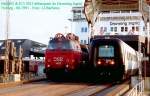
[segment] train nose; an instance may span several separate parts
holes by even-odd
[[[67,64],[66,67],[67,68],[70,66]]]

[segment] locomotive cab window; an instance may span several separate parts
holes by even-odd
[[[73,49],[73,47],[71,43],[72,42],[65,41],[61,41],[63,42],[50,42],[48,46],[48,49],[52,49],[50,50],[57,49]]]
[[[98,57],[114,57],[114,46],[110,45],[101,45],[100,47],[99,45],[98,52]]]

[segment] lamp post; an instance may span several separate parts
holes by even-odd
[[[9,33],[9,19],[10,15],[9,10],[9,0],[6,0],[7,5],[6,14],[6,28],[5,32],[6,36],[5,45],[5,57],[4,70],[4,80],[6,81],[8,77],[9,67],[9,48],[7,47],[9,47],[8,43]]]
[[[6,40],[8,40],[9,36],[9,20],[10,16],[9,5],[10,1],[8,0],[6,0],[7,5],[6,16],[6,33],[5,31],[6,35]]]
[[[138,48],[139,56],[138,54],[139,63],[138,61],[139,71],[139,82],[142,81],[142,65],[141,58],[142,60],[141,51],[141,43],[142,42],[138,41]],[[143,5],[142,7],[143,1],[141,0],[139,0],[139,11],[143,16],[143,9],[142,11],[143,7],[142,9]]]

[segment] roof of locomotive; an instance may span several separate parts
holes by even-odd
[[[57,33],[53,39],[48,42],[63,42],[76,41],[76,43],[79,39],[77,36],[72,33],[68,33],[65,37],[63,34],[59,33]]]

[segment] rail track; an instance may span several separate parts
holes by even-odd
[[[11,87],[1,88],[0,92],[0,96],[102,96],[98,94],[102,94],[100,93],[104,94],[104,91],[109,89],[109,92],[108,90],[107,94],[112,91],[111,88],[114,89],[119,88],[117,87],[113,87],[113,85],[109,84],[95,84],[91,83],[75,82],[53,82],[45,80],[42,81],[32,82],[24,84],[13,86]],[[120,86],[120,83],[119,85],[116,86]]]

